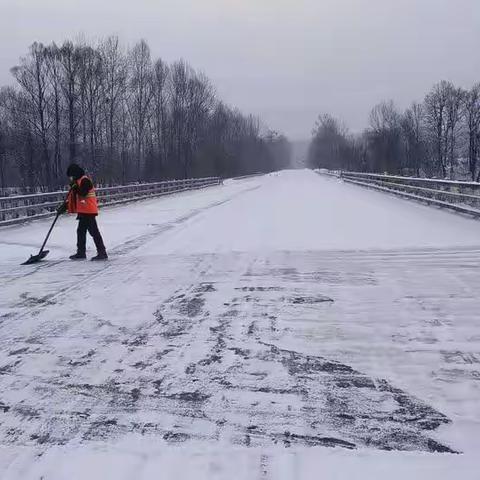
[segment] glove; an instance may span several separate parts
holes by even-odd
[[[67,204],[68,203],[64,202],[62,204],[58,206],[56,210],[59,215],[63,214],[67,212]]]

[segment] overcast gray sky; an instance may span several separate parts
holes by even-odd
[[[128,45],[141,38],[147,39],[154,55],[171,61],[182,57],[211,78],[223,99],[247,113],[259,114],[269,126],[285,133],[292,139],[309,138],[317,113],[326,112],[339,116],[356,132],[366,127],[370,107],[383,99],[393,99],[402,109],[413,100],[420,100],[437,80],[447,79],[467,88],[480,79],[480,0],[127,0],[0,0],[0,84],[11,83],[9,70],[34,40],[46,43],[74,37],[81,33],[94,40],[115,33]]]

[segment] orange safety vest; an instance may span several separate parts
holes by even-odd
[[[68,195],[67,202],[68,213],[89,214],[98,214],[98,204],[94,188],[92,188],[85,197],[80,195],[75,191],[71,190]],[[90,178],[85,175],[76,181],[79,188],[84,178]]]

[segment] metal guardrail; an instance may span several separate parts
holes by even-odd
[[[167,181],[134,185],[98,188],[96,192],[98,200],[100,206],[114,205],[157,197],[185,191],[199,189],[222,184],[222,180],[216,176],[205,178]],[[47,193],[0,197],[0,227],[22,223],[51,216],[55,214],[56,209],[65,199],[67,191],[58,191]]]
[[[242,180],[257,177],[262,176],[265,174],[263,173],[253,173],[255,174],[251,174],[235,177],[233,177],[232,180]]]
[[[409,199],[451,210],[474,217],[480,218],[480,183],[425,178],[407,177],[367,173],[351,172],[319,172],[318,173],[337,177],[349,183],[392,194]]]

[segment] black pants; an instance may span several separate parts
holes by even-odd
[[[103,253],[106,251],[104,243],[97,224],[95,215],[79,215],[78,218],[79,223],[77,230],[77,253],[84,254],[86,253],[86,236],[87,230],[93,239],[98,253]]]

